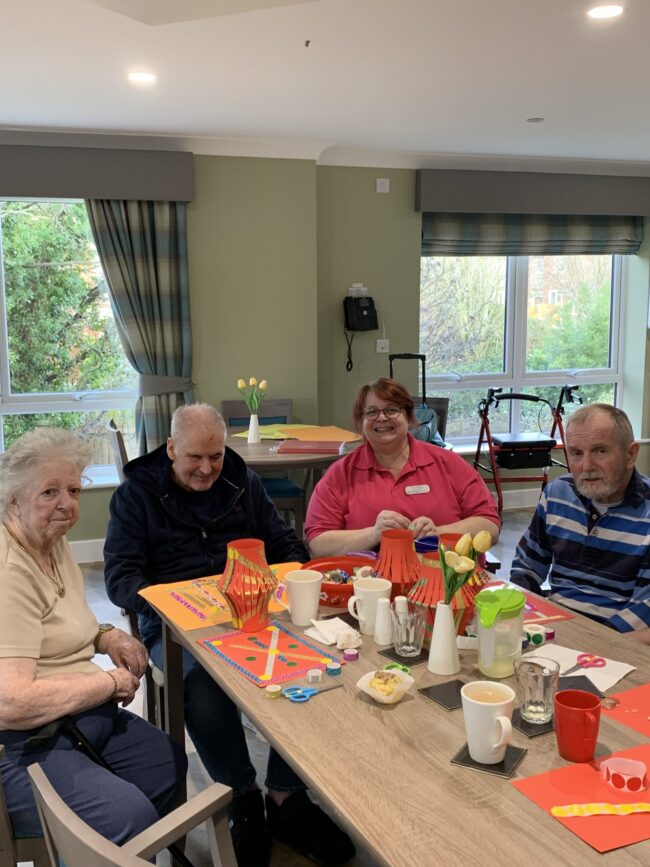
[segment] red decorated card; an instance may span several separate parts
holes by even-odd
[[[650,793],[646,791],[629,792],[615,789],[602,779],[598,762],[610,757],[602,757],[598,760],[588,763],[577,763],[522,780],[513,780],[511,784],[550,815],[553,807],[564,807],[576,804],[631,804],[650,800]],[[633,813],[629,815],[595,815],[564,818],[554,817],[560,823],[599,852],[604,852],[650,839],[650,813]],[[645,745],[618,752],[611,755],[644,762],[650,769],[650,745]]]
[[[305,677],[309,670],[315,668],[324,670],[328,662],[339,661],[337,657],[290,631],[285,625],[273,620],[263,631],[252,633],[237,631],[220,634],[211,639],[203,640],[199,643],[237,670],[245,677],[260,687]]]
[[[518,587],[524,594],[526,598],[524,613],[524,621],[526,624],[535,623],[546,623],[559,621],[573,618],[574,614],[562,608],[543,598],[528,592]],[[509,582],[492,582],[488,585],[488,589],[499,586],[503,586]],[[518,586],[513,584],[512,587]]]
[[[603,708],[602,713],[619,722],[650,738],[650,684],[647,684],[622,692],[607,696],[608,699],[614,699],[619,702],[616,707],[609,709]],[[647,799],[650,800],[650,792]]]

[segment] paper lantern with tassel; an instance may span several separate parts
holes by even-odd
[[[439,559],[437,554],[430,558],[424,557],[421,566],[421,578],[413,585],[407,597],[414,605],[425,609],[426,619],[424,646],[428,648],[430,644],[437,603],[444,601],[445,591],[443,575],[439,565]],[[473,574],[452,598],[451,605],[458,635],[463,635],[475,612],[475,596],[490,581],[491,576],[478,565]],[[440,536],[440,542],[448,550],[453,550],[457,541],[461,538],[461,534],[446,534]]]
[[[265,555],[263,542],[256,539],[240,539],[227,543],[227,564],[218,586],[229,606],[234,627],[246,632],[258,632],[268,625],[268,606],[278,582],[267,563]]]
[[[405,595],[422,574],[420,561],[415,551],[413,531],[406,529],[389,529],[382,532],[378,560],[375,569],[377,575],[392,582],[393,586],[391,597],[393,598],[398,595]]]

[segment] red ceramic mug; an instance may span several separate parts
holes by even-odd
[[[600,699],[591,693],[579,690],[564,690],[556,693],[554,701],[555,707],[555,727],[558,750],[561,756],[569,762],[588,762],[593,758],[598,737],[601,708]]]

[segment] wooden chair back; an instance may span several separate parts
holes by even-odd
[[[260,425],[281,424],[291,424],[293,399],[266,399],[262,402],[258,418]],[[221,413],[228,427],[249,427],[250,413],[244,400],[223,400],[221,404]]]
[[[123,467],[129,460],[126,450],[123,436],[117,427],[113,419],[111,419],[107,426],[108,433],[114,460],[120,482],[124,481]]]
[[[5,867],[14,867],[20,862],[32,862],[35,867],[46,867],[50,864],[50,860],[44,836],[25,838],[14,838],[5,798],[3,784],[0,778],[0,866]],[[4,756],[5,749],[4,745],[0,744],[0,758]]]
[[[119,867],[150,867],[150,858],[173,842],[183,837],[200,823],[207,822],[210,854],[214,867],[237,867],[228,826],[228,807],[232,799],[232,790],[220,784],[214,784],[126,843],[120,846],[107,840],[83,821],[60,797],[38,764],[32,764],[28,769],[37,806],[44,832],[52,867],[58,867],[59,859],[68,867]]]

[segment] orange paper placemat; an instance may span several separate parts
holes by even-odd
[[[231,616],[227,603],[216,586],[221,575],[173,583],[153,585],[138,592],[140,595],[153,604],[178,627],[187,631],[200,628],[230,622]],[[302,568],[298,561],[270,566],[280,582],[288,571]],[[270,612],[280,612],[287,607],[274,598],[269,605]],[[284,591],[279,598],[284,602]]]
[[[620,702],[617,707],[610,709],[603,708],[602,713],[617,721],[650,738],[650,683],[611,695],[606,697],[616,699]],[[650,800],[650,793],[647,798]]]
[[[629,792],[616,790],[602,779],[599,768],[599,762],[608,757],[601,757],[598,761],[590,763],[577,763],[522,780],[512,781],[512,785],[549,814],[552,807],[573,804],[600,803],[634,803],[648,800],[648,792]],[[598,816],[563,818],[555,819],[599,852],[604,852],[650,839],[650,813],[639,813],[625,816]],[[650,768],[650,745],[643,745],[611,755],[642,761]]]
[[[293,428],[288,426],[283,428],[283,433],[288,437],[304,441],[321,441],[352,442],[360,439],[359,434],[336,426],[322,426],[304,427],[304,426]]]

